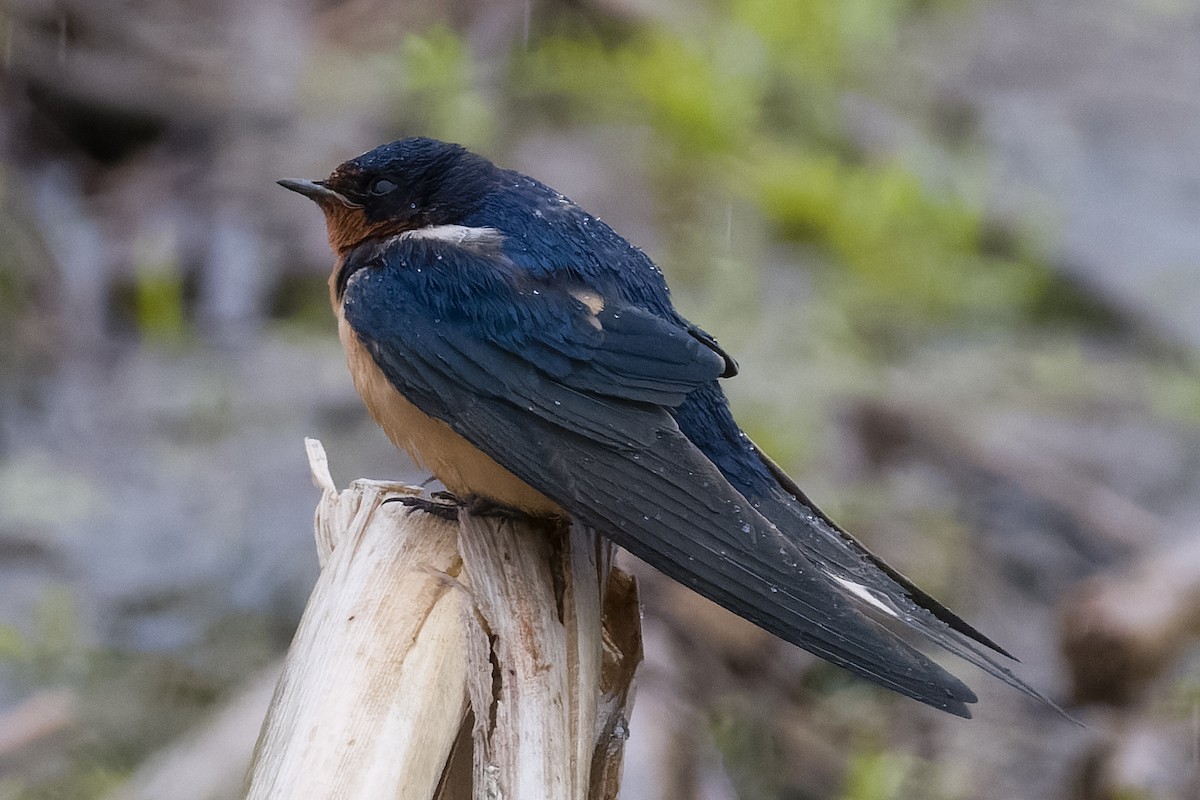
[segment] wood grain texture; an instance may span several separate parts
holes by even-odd
[[[462,566],[456,547],[456,526],[427,514],[411,513],[399,504],[380,505],[404,487],[361,480],[339,494],[326,488],[317,515],[317,539],[333,544],[289,652],[259,743],[246,798],[431,798],[466,712],[464,615],[469,597],[455,580]]]
[[[309,440],[310,464],[323,496],[315,519],[323,570],[293,642],[260,738],[246,796],[255,800],[291,798],[480,800],[499,797],[598,800],[617,797],[636,668],[641,660],[640,612],[634,579],[612,567],[613,546],[588,529],[507,516],[477,516],[460,510],[458,523],[384,500],[417,491],[393,484],[359,480],[342,493],[335,490],[320,443]]]

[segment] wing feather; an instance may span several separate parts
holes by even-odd
[[[509,294],[481,303],[478,317],[446,315],[444,301],[431,295],[428,278],[415,279],[411,252],[403,259],[385,254],[380,267],[357,271],[347,284],[344,310],[348,321],[387,378],[422,411],[441,420],[511,472],[664,573],[775,634],[877,683],[964,717],[975,696],[968,687],[863,613],[859,605],[815,560],[758,511],[680,431],[668,409],[691,389],[710,383],[727,368],[726,360],[702,344],[687,329],[637,309],[613,306],[596,315],[551,290],[531,296],[502,283],[485,288]],[[517,303],[533,323],[510,333],[487,310]],[[484,265],[474,264],[476,280]]]

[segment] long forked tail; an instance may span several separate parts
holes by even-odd
[[[1015,657],[914,584],[837,525],[815,506],[784,471],[755,445],[761,459],[778,482],[780,491],[754,499],[796,549],[825,567],[827,574],[858,599],[866,611],[885,620],[896,620],[951,653],[976,666],[1025,694],[1046,704],[1068,719],[1073,719],[1056,704],[1016,676],[988,651],[1016,661]]]

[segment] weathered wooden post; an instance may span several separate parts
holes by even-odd
[[[408,486],[360,480],[338,493],[319,442],[307,440],[310,466],[323,495],[316,512],[316,535],[322,570],[294,639],[259,740],[245,796],[252,800],[303,798],[449,800],[509,798],[567,800],[616,797],[635,670],[641,659],[640,617],[634,580],[612,565],[613,546],[588,529],[460,513],[457,523],[385,500],[419,492]]]

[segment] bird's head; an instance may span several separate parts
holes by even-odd
[[[323,181],[280,179],[279,185],[313,199],[325,214],[331,248],[340,255],[369,239],[382,238],[423,227],[459,223],[475,210],[494,181],[496,169],[490,162],[458,145],[414,136],[383,145],[340,165]]]

